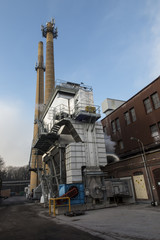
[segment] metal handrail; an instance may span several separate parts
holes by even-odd
[[[66,81],[61,79],[56,79],[56,83],[55,81],[56,86],[59,86],[68,88],[75,89],[75,88],[78,89],[84,89],[88,91],[92,91],[93,90],[91,86],[85,85],[85,84],[81,82],[80,84],[73,82]]]
[[[68,197],[60,197],[58,198],[50,198],[49,201],[49,214],[51,214],[51,201],[53,201],[53,213],[55,217],[56,215],[56,214],[55,210],[57,205],[56,204],[57,199],[58,200],[62,200],[67,199],[68,200],[68,204],[58,205],[59,207],[63,206],[67,206],[65,205],[69,206],[69,213],[71,210],[70,198]]]

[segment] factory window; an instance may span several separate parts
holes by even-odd
[[[159,134],[158,128],[156,124],[154,124],[150,126],[151,135],[152,137],[156,137],[160,135]]]
[[[149,97],[147,98],[143,101],[144,103],[145,109],[147,114],[151,112],[152,112],[152,107]]]
[[[125,120],[127,125],[129,125],[131,122],[129,112],[125,112],[127,113],[124,113]]]
[[[137,121],[136,120],[136,116],[135,109],[133,108],[130,109],[130,113],[132,121],[133,122]]]
[[[134,171],[133,176],[143,175],[143,172],[139,171],[135,172]]]
[[[117,132],[118,130],[120,132],[121,131],[119,118],[117,118],[115,119],[116,125]]]
[[[153,101],[154,109],[156,109],[160,107],[160,102],[159,97],[157,92],[155,92],[155,93],[151,95],[152,101]]]
[[[112,132],[115,133],[116,131],[116,126],[115,121],[112,121],[111,124],[112,128]]]
[[[106,126],[103,127],[103,132],[106,133]]]
[[[116,128],[115,121],[112,121],[111,124],[112,128],[112,132],[115,133],[116,132]]]
[[[124,149],[124,145],[122,140],[121,139],[118,143],[118,145],[121,150]]]

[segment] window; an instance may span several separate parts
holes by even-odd
[[[147,114],[151,112],[152,112],[152,107],[149,97],[145,99],[144,102],[145,109]]]
[[[136,120],[136,116],[135,109],[133,108],[131,108],[130,111],[132,122],[135,122]]]
[[[115,133],[116,131],[115,121],[112,121],[111,124],[112,128],[112,132]]]
[[[103,127],[103,132],[106,133],[106,126]]]
[[[121,150],[124,149],[124,145],[122,140],[121,139],[118,143],[118,145]]]
[[[160,135],[159,134],[158,128],[156,124],[154,124],[150,126],[151,134],[152,137],[156,137]]]
[[[125,112],[127,113],[124,113],[125,120],[127,125],[129,125],[131,123],[130,119],[129,112]]]
[[[119,118],[118,118],[116,119],[115,120],[116,124],[116,128],[118,132],[119,131],[120,132],[121,131]]]
[[[153,102],[154,108],[155,109],[159,108],[160,106],[160,102],[159,97],[157,92],[151,95],[151,97]]]
[[[134,171],[133,176],[143,175],[143,172],[139,171],[135,172]]]

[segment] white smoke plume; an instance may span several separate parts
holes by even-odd
[[[116,142],[115,142],[111,140],[111,136],[108,136],[108,135],[104,133],[105,144],[106,148],[106,152],[109,153],[115,153]]]

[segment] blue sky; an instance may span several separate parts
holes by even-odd
[[[36,73],[34,67],[37,60],[38,46],[38,41],[43,41],[45,51],[45,40],[42,36],[40,28],[41,24],[43,25],[53,17],[55,18],[59,33],[58,38],[54,41],[55,61],[55,71],[56,79],[62,79],[68,81],[82,82],[93,87],[95,104],[100,105],[105,98],[113,98],[123,100],[127,100],[160,75],[160,0],[51,0],[4,0],[0,0],[0,28],[1,32],[0,45],[0,154],[4,159],[7,165],[21,166],[28,163],[33,131],[34,110],[35,102]]]

